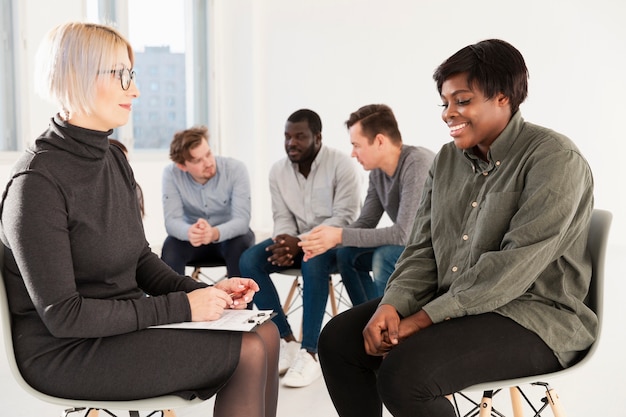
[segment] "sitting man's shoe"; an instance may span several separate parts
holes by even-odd
[[[283,385],[290,387],[302,387],[310,385],[314,381],[322,375],[320,364],[311,354],[304,349],[301,349],[298,353],[294,363],[289,369],[283,379]]]
[[[281,338],[280,342],[279,365],[279,375],[284,375],[293,364],[300,349],[300,343],[293,341],[287,342]]]

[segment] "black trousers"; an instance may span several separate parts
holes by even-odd
[[[203,245],[196,247],[192,246],[188,241],[182,241],[170,236],[167,237],[163,245],[161,257],[163,261],[169,265],[173,270],[182,275],[185,273],[185,267],[188,263],[196,261],[219,261],[223,260],[226,265],[227,273],[228,278],[241,276],[239,266],[239,259],[241,255],[245,250],[254,245],[255,239],[254,233],[249,229],[247,233],[222,242]]]
[[[416,333],[396,346],[385,358],[365,354],[362,331],[376,309],[380,298],[357,306],[335,317],[324,327],[319,340],[319,357],[325,381],[334,405],[340,417],[382,416],[382,403],[394,416],[455,417],[454,407],[445,396],[478,383],[540,374],[560,370],[561,366],[551,349],[535,334],[510,319],[495,313],[468,316],[438,323]]]

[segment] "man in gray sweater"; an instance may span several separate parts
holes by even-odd
[[[404,145],[393,110],[384,104],[373,104],[364,106],[352,113],[346,123],[353,148],[352,154],[365,169],[370,171],[368,191],[359,218],[344,228],[324,225],[317,226],[298,243],[303,248],[305,261],[336,247],[337,266],[353,306],[382,295],[388,279],[395,267],[395,263],[403,250],[419,204],[425,179],[435,154],[426,148]],[[386,227],[377,227],[385,212],[393,224]]]

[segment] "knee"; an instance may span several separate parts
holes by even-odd
[[[341,247],[337,249],[336,254],[337,266],[340,272],[349,268],[354,269],[355,258],[351,247]]]
[[[240,353],[240,361],[247,363],[251,361],[256,362],[259,358],[263,357],[263,358],[267,355],[266,346],[264,342],[263,335],[257,332],[247,332],[243,333]]]
[[[337,337],[337,332],[336,330],[337,324],[334,317],[322,328],[318,341],[318,353],[320,357],[324,354],[329,353],[336,347]]]
[[[328,322],[325,326],[323,326],[318,339],[317,348],[318,356],[323,373],[327,374],[337,370],[340,364],[344,363],[342,358],[346,355],[351,358],[354,356],[341,351],[347,347],[341,343],[342,339],[341,331],[341,327],[335,317]]]
[[[176,240],[170,236],[168,236],[163,243],[161,251],[161,258],[163,259],[172,257],[176,254],[176,250],[177,244]]]
[[[279,350],[280,340],[280,336],[278,328],[274,322],[270,320],[268,320],[260,326],[257,330],[257,332],[261,337],[265,345],[270,350]]]
[[[239,266],[242,274],[246,271],[245,273],[249,275],[249,271],[253,270],[261,265],[265,265],[267,256],[265,249],[265,245],[261,243],[253,246],[243,251],[240,256],[239,261]]]
[[[420,374],[419,367],[409,367],[406,358],[393,358],[391,354],[382,363],[379,369],[377,379],[377,389],[382,401],[389,410],[401,410],[411,409],[417,412],[420,408],[420,404],[436,399],[432,378],[422,377]],[[392,361],[388,361],[391,357]]]
[[[385,245],[378,248],[374,251],[373,258],[373,263],[380,265],[395,265],[396,262],[401,252],[401,247],[392,245]]]

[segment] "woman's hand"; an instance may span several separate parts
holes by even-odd
[[[233,301],[231,296],[225,291],[214,286],[198,289],[188,293],[187,294],[191,311],[191,321],[211,321],[219,319],[222,316],[224,309],[232,307]]]
[[[399,343],[398,331],[401,318],[393,306],[386,304],[382,304],[377,309],[367,324],[363,331],[365,349],[367,354],[375,356],[380,356],[384,355],[396,345]]]
[[[252,300],[254,296],[254,294],[260,290],[259,286],[254,280],[247,278],[240,278],[236,277],[219,281],[213,286],[224,291],[229,295],[232,301],[230,308],[241,309],[245,309]]]

